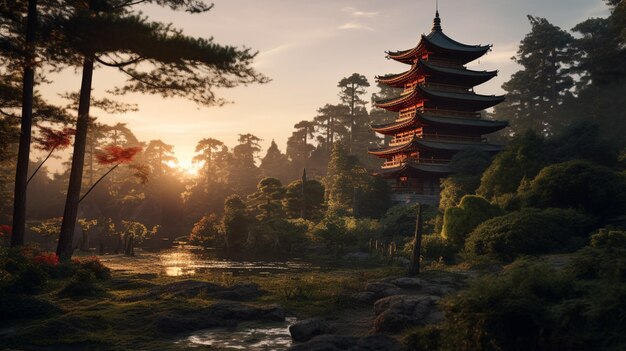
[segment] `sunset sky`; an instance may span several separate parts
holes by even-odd
[[[297,121],[314,118],[317,109],[325,104],[338,102],[336,85],[339,80],[355,72],[365,75],[374,87],[374,75],[405,71],[407,66],[385,59],[384,50],[406,49],[415,46],[421,34],[430,32],[435,9],[435,0],[214,0],[215,8],[206,14],[190,15],[152,6],[141,9],[150,19],[172,23],[189,35],[214,38],[217,43],[249,47],[259,51],[254,67],[272,79],[271,83],[219,91],[220,95],[235,103],[222,107],[205,108],[180,99],[168,99],[147,95],[128,95],[119,99],[138,104],[140,111],[119,115],[101,115],[100,122],[111,124],[124,121],[142,141],[160,139],[175,146],[176,155],[184,168],[190,164],[196,142],[205,137],[217,138],[234,147],[238,133],[252,133],[262,138],[265,149],[274,138],[284,153],[286,141]],[[478,93],[491,94],[502,93],[501,86],[517,68],[511,60],[521,39],[530,29],[526,14],[543,17],[564,29],[569,29],[588,17],[605,17],[609,11],[601,0],[441,0],[439,6],[444,32],[456,40],[469,44],[493,44],[493,51],[468,67],[481,70],[500,70],[498,77],[476,89]],[[68,91],[78,91],[80,80],[79,73],[69,70],[51,77],[55,83],[39,87],[40,92],[52,102],[61,102],[57,94]],[[94,75],[94,96],[100,98],[122,78],[109,68],[100,68]]]

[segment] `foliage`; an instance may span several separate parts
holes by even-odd
[[[231,195],[224,201],[224,215],[222,221],[222,225],[224,233],[225,245],[227,249],[238,251],[242,249],[246,242],[248,237],[248,228],[250,224],[250,219],[246,212],[246,206],[242,199],[237,195]]]
[[[520,211],[512,212],[503,216],[493,218],[484,222],[471,232],[465,243],[465,254],[470,258],[484,256],[504,261],[511,261],[522,255],[536,255],[550,253],[571,251],[581,244],[593,224],[593,220],[589,217],[570,209],[561,209],[551,208],[542,210],[527,208]]]
[[[104,289],[97,284],[97,280],[94,274],[87,270],[79,270],[67,283],[59,292],[59,296],[75,299],[94,297],[104,294]]]
[[[138,153],[142,150],[142,146],[130,147],[125,147],[114,145],[105,146],[102,152],[96,154],[96,157],[99,163],[104,165],[109,164],[113,164],[130,163]]]
[[[437,262],[442,261],[446,263],[450,263],[454,261],[454,257],[458,249],[447,240],[438,234],[432,234],[422,236],[421,249],[421,255],[423,259]],[[413,244],[410,244],[411,250]]]
[[[542,135],[550,135],[565,123],[564,116],[560,116],[556,111],[564,101],[570,99],[572,95],[571,90],[574,85],[574,79],[569,75],[568,68],[574,61],[572,46],[574,39],[572,35],[558,27],[553,25],[543,18],[528,16],[532,29],[521,42],[516,55],[513,60],[524,68],[513,74],[508,82],[503,84],[503,88],[507,93],[507,100],[496,107],[496,114],[506,116],[511,124],[509,133],[515,136],[519,135],[530,129]]]
[[[449,208],[444,212],[442,235],[445,239],[449,240],[451,245],[458,248],[462,248],[468,235],[481,223],[496,216],[502,215],[502,210],[490,203],[482,197],[474,195],[466,195],[461,200],[458,206]]]
[[[41,150],[50,152],[56,150],[61,150],[66,148],[71,145],[71,137],[75,134],[75,130],[71,128],[64,128],[60,130],[55,130],[51,128],[41,126],[39,128],[40,136],[33,137],[33,141],[36,148]]]
[[[575,160],[551,165],[542,169],[538,175],[531,181],[527,189],[521,191],[520,195],[528,206],[545,208],[549,207],[572,208],[605,218],[609,216],[623,214],[626,209],[626,178],[606,167],[586,161],[579,161]]]
[[[478,194],[490,200],[508,193],[515,193],[523,179],[532,179],[549,161],[543,138],[532,132],[528,132],[511,141],[502,152],[497,155],[490,166],[486,169],[482,176],[480,186],[477,191]]]
[[[347,246],[356,242],[356,233],[349,231],[346,225],[345,218],[336,216],[327,216],[313,228],[312,234],[315,239],[320,241],[327,245],[327,247],[334,249],[336,256]]]
[[[47,272],[48,262],[43,262],[43,257],[36,258],[38,253],[30,249],[0,249],[0,293],[28,294],[32,294],[40,292],[48,282],[49,276]]]
[[[284,216],[282,205],[282,201],[284,197],[285,191],[280,180],[273,178],[264,178],[258,183],[256,192],[248,196],[248,198],[251,202],[252,210],[258,213],[257,219],[261,220],[273,218],[279,218]]]
[[[107,267],[95,256],[89,257],[76,258],[72,259],[72,263],[77,266],[78,270],[84,270],[92,273],[97,280],[107,280],[111,278],[111,270]]]
[[[287,186],[283,202],[283,206],[288,217],[291,218],[298,218],[302,217],[303,201],[305,206],[305,219],[320,220],[325,209],[325,201],[324,197],[325,191],[324,186],[318,180],[306,180],[305,183],[304,189],[302,189],[302,180],[297,180],[292,182]]]
[[[200,245],[207,247],[220,247],[224,245],[224,239],[221,227],[221,221],[216,214],[211,213],[202,217],[199,221],[195,223],[189,237],[190,243]]]
[[[436,328],[440,331],[433,334],[440,350],[482,350],[587,349],[618,350],[626,347],[626,338],[622,332],[626,326],[623,314],[626,309],[626,297],[624,268],[626,263],[626,232],[617,229],[605,228],[593,235],[590,244],[573,255],[570,263],[563,270],[555,270],[545,263],[534,260],[522,259],[515,262],[499,274],[486,275],[473,281],[467,289],[444,300],[443,306],[446,316],[445,322]]]
[[[297,220],[293,221],[282,218],[271,218],[256,223],[252,230],[252,234],[249,239],[246,246],[246,251],[261,254],[269,254],[288,255],[293,251],[294,247],[306,244],[306,234],[309,229],[309,222]]]

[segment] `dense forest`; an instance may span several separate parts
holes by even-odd
[[[39,30],[27,36],[32,1],[1,5],[0,152],[0,326],[38,321],[34,326],[0,334],[0,345],[28,349],[55,349],[53,325],[67,328],[60,347],[120,349],[142,345],[127,330],[171,336],[218,326],[192,316],[189,301],[212,314],[213,288],[160,298],[135,305],[127,289],[150,295],[158,284],[174,284],[170,279],[118,276],[94,257],[123,256],[128,260],[179,245],[190,245],[228,260],[282,261],[299,258],[339,272],[325,275],[259,277],[253,282],[271,293],[260,302],[278,303],[299,318],[328,316],[339,325],[345,316],[375,304],[376,314],[371,332],[394,336],[381,342],[380,350],[619,350],[625,347],[626,168],[626,2],[605,0],[611,14],[606,18],[590,18],[569,29],[558,28],[545,18],[529,15],[530,32],[520,41],[514,60],[520,67],[503,86],[507,100],[485,114],[485,118],[508,121],[510,126],[489,139],[505,146],[495,157],[474,148],[456,154],[450,164],[455,173],[442,180],[439,207],[392,203],[390,184],[375,175],[381,163],[366,151],[389,143],[370,129],[370,125],[394,121],[395,114],[376,108],[373,102],[400,94],[381,84],[370,97],[367,92],[373,82],[358,72],[337,80],[338,99],[310,112],[312,117],[295,123],[283,153],[275,141],[264,151],[254,130],[241,131],[233,148],[208,133],[195,146],[198,174],[189,174],[177,167],[176,149],[163,140],[140,140],[126,123],[106,124],[106,115],[136,110],[139,106],[116,102],[114,94],[137,93],[186,98],[203,106],[219,106],[224,102],[215,91],[240,85],[269,83],[269,78],[251,68],[255,52],[188,36],[164,23],[150,22],[125,1],[110,0],[98,2],[70,1],[61,9],[54,0],[38,0]],[[50,72],[71,67],[82,73],[81,87],[64,95],[66,106],[51,105],[34,87]],[[90,96],[93,70],[116,70],[128,79],[105,98]],[[162,1],[154,3],[174,11],[205,12],[213,7],[197,1]],[[337,338],[295,345],[293,350],[345,349]],[[415,265],[416,249],[419,275],[418,283],[390,283],[389,276],[405,275],[407,266]],[[104,305],[74,306],[81,299],[105,300],[112,312],[96,318],[91,313]],[[48,170],[49,159],[69,154],[73,155],[56,174]],[[393,301],[381,299],[400,296],[413,312],[392,312]],[[121,332],[113,326],[102,339],[96,336],[98,328],[115,324],[130,328]],[[247,283],[244,278],[219,277],[226,287]],[[138,322],[118,321],[129,309],[136,308]],[[32,123],[32,140],[23,140],[26,116]],[[24,104],[29,78],[32,98],[30,110]],[[361,351],[364,338],[344,342]],[[318,319],[315,334],[331,334]],[[40,158],[24,155],[24,148],[36,150]],[[110,335],[123,335],[122,345],[110,340]],[[102,34],[108,32],[132,34],[124,37]]]

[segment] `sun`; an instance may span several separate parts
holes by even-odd
[[[191,176],[197,176],[199,172],[199,165],[191,162],[186,162],[182,161],[180,162],[168,161],[166,164],[170,167],[177,169],[183,173],[183,174]]]

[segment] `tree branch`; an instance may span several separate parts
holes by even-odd
[[[98,57],[96,57],[96,61],[106,66],[111,67],[119,68],[127,66],[138,62],[144,59],[144,57],[140,56],[137,57],[129,61],[123,62],[117,63],[119,62],[107,62]]]
[[[37,173],[43,165],[51,156],[54,151],[55,151],[56,147],[53,147],[52,149],[45,158],[39,165],[35,170],[33,174],[29,177],[26,184],[28,185],[32,179]]]
[[[100,182],[109,174],[121,164],[122,163],[119,163],[114,166],[96,181],[83,196],[79,199],[78,203],[80,203],[98,184]]]

